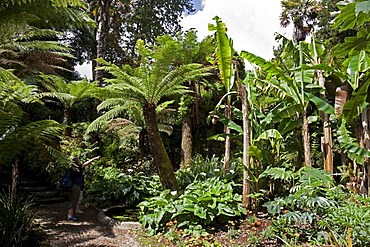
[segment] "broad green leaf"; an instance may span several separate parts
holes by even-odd
[[[360,12],[366,13],[364,14],[369,14],[370,10],[370,1],[364,1],[362,2],[358,2],[356,5],[355,10],[357,16]]]
[[[368,34],[369,33],[369,29],[360,29],[362,30],[358,31],[355,37],[346,37],[345,39],[345,43],[337,45],[338,46],[334,47],[333,52],[336,56],[345,57],[349,57],[350,60],[352,56],[358,55],[361,51],[365,51],[369,52],[370,50],[370,43],[369,45],[370,38]],[[347,64],[348,63],[347,59],[343,64]]]
[[[236,131],[240,133],[243,133],[243,130],[241,126],[240,126],[230,119],[225,117],[220,117],[219,120],[221,122],[227,127]]]
[[[368,2],[370,1],[365,1],[361,3],[356,2],[350,3],[344,6],[338,6],[342,9],[341,10],[340,14],[336,17],[335,22],[333,26],[335,28],[341,27],[339,31],[343,31],[352,28],[356,26],[357,27],[362,26],[365,22],[369,20],[370,18],[367,12],[368,8]]]
[[[350,77],[350,81],[349,81],[353,89],[356,89],[356,83],[358,79],[358,73],[360,72],[364,72],[369,69],[370,65],[370,59],[368,55],[367,55],[365,51],[361,50],[359,54],[351,58],[348,65],[348,69]]]
[[[273,113],[273,118],[272,116],[273,121],[279,121],[285,118],[290,118],[302,112],[302,110],[301,105],[295,104],[296,105],[292,105],[284,106],[286,107],[281,110],[277,111],[274,110]]]
[[[344,148],[349,158],[355,161],[360,164],[364,163],[363,162],[363,158],[368,157],[370,157],[370,152],[358,146],[357,140],[349,136],[349,133],[345,125],[346,121],[342,119],[342,123],[338,130],[338,141],[341,147]]]
[[[271,129],[264,131],[257,139],[257,141],[261,139],[267,140],[270,139],[275,139],[280,140],[278,139],[283,139],[283,138],[279,132],[275,129]]]
[[[302,119],[293,120],[288,118],[284,119],[283,119],[279,125],[278,130],[281,133],[287,133],[301,126],[302,124]]]
[[[315,104],[319,111],[320,110],[328,114],[334,115],[335,114],[334,109],[335,108],[326,101],[310,93],[306,93],[307,97],[308,95],[309,100],[315,103]]]
[[[228,39],[226,32],[227,32],[226,25],[221,20],[218,16],[217,16],[212,19],[216,21],[216,25],[208,24],[208,31],[216,31],[215,34],[217,42],[216,41],[217,47],[216,56],[217,62],[220,72],[220,78],[225,87],[226,91],[229,92],[231,88],[231,81],[230,81],[232,74],[232,65],[231,61],[232,53],[232,49],[231,45],[232,41]]]
[[[207,219],[207,212],[205,208],[201,207],[200,207],[197,205],[195,205],[194,210],[195,208],[194,212],[194,216],[195,215],[203,219]]]
[[[346,120],[346,121],[350,121],[354,118],[359,114],[358,110],[358,106],[359,107],[366,103],[366,99],[368,94],[368,88],[370,83],[370,79],[368,74],[365,81],[362,84],[357,90],[352,93],[351,99],[346,102],[343,108],[343,110],[342,114]]]
[[[297,85],[292,78],[285,74],[283,70],[279,67],[273,63],[266,60],[260,57],[246,51],[242,51],[240,56],[244,58],[250,62],[253,63],[262,68],[268,73],[273,76],[275,76],[280,80],[285,82],[294,93],[295,95],[299,95],[299,91],[297,87]],[[289,95],[290,97],[294,97],[293,95]]]
[[[262,152],[257,146],[251,145],[249,146],[249,150],[248,152],[251,157],[255,157],[256,159],[260,161],[261,159],[262,161]]]

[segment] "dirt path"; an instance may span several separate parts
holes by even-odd
[[[85,212],[82,214],[77,214],[79,220],[75,222],[66,220],[67,208],[67,202],[62,203],[48,204],[40,205],[38,212],[37,222],[44,228],[49,238],[52,247],[78,246],[103,247],[124,247],[128,246],[133,247],[143,247],[135,238],[135,231],[118,229],[119,228],[113,228],[102,224],[97,218],[98,212],[90,208],[81,208]]]

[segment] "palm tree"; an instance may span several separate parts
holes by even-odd
[[[104,121],[114,118],[125,112],[129,108],[135,107],[141,110],[144,116],[144,120],[151,152],[164,189],[178,190],[178,186],[170,160],[160,136],[157,120],[157,113],[158,107],[163,97],[177,94],[181,94],[189,92],[187,88],[181,85],[185,82],[207,75],[208,68],[200,68],[200,64],[189,64],[174,68],[170,66],[167,67],[160,63],[149,59],[153,55],[164,56],[166,51],[159,48],[153,53],[148,49],[138,47],[140,51],[147,56],[142,59],[141,66],[133,69],[129,66],[122,68],[101,59],[97,61],[105,65],[101,68],[111,73],[116,78],[104,80],[111,85],[101,89],[100,97],[105,100],[99,105],[99,109],[110,109],[92,123],[87,130],[87,132],[94,131],[101,127]]]
[[[304,41],[307,36],[313,31],[315,25],[316,25],[318,13],[322,10],[322,6],[319,1],[313,0],[281,0],[282,10],[283,10],[280,16],[280,26],[285,27],[292,23],[294,28],[293,33],[293,38],[297,43],[300,41]]]
[[[36,92],[35,87],[27,85],[12,73],[2,68],[0,68],[0,123],[0,160],[6,163],[12,163],[12,192],[15,196],[19,182],[19,172],[22,165],[23,156],[26,151],[31,148],[38,147],[43,151],[47,151],[47,147],[51,145],[55,145],[54,139],[61,131],[63,126],[56,122],[51,120],[44,120],[28,123],[25,122],[23,116],[24,113],[19,105],[22,103],[29,103],[37,101]]]

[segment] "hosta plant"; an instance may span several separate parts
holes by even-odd
[[[246,213],[246,209],[241,206],[241,195],[234,193],[233,189],[236,185],[232,182],[227,182],[217,177],[213,177],[201,182],[195,182],[187,186],[182,194],[178,195],[168,190],[163,192],[160,196],[151,198],[139,204],[142,211],[140,219],[144,227],[148,229],[150,234],[154,234],[162,231],[166,231],[166,223],[170,221],[177,221],[177,229],[183,229],[184,233],[190,235],[199,236],[210,231],[212,227],[217,227],[217,224],[226,224],[230,218],[240,217]]]

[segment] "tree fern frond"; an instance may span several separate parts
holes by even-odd
[[[44,140],[52,138],[61,133],[62,129],[62,125],[54,121],[50,120],[44,120],[40,121],[34,122],[27,125],[11,129],[3,137],[0,141],[0,158],[4,159],[6,158],[13,157],[17,155],[31,147],[35,145],[35,142],[44,142]]]
[[[117,107],[113,109],[112,109],[96,119],[90,124],[86,131],[86,133],[90,133],[98,130],[104,126],[110,120],[120,116],[124,112],[128,109],[125,107]]]
[[[98,105],[97,110],[100,111],[107,109],[110,109],[117,106],[121,106],[126,105],[127,101],[125,99],[121,98],[110,98],[104,101],[100,104]]]

